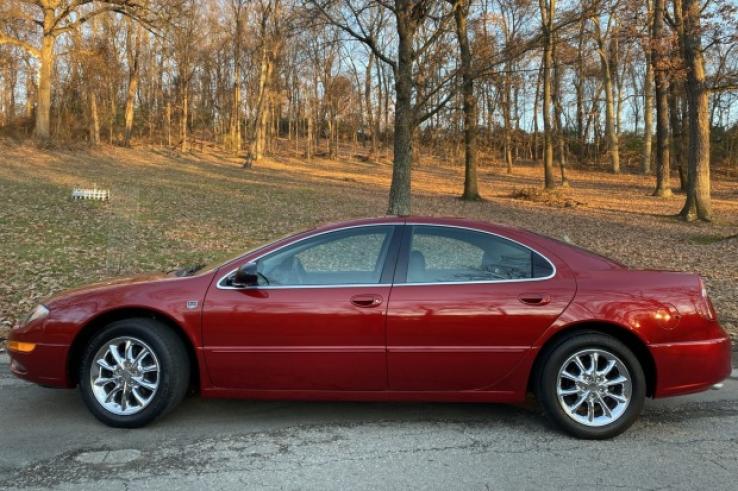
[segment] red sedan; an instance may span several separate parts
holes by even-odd
[[[392,217],[352,221],[321,227],[269,244],[216,267],[101,283],[59,295],[36,307],[24,324],[12,330],[8,343],[12,371],[18,376],[45,386],[79,388],[90,411],[109,426],[139,427],[174,408],[192,385],[205,397],[273,399],[401,401],[521,402],[532,390],[550,417],[562,428],[581,438],[609,438],[627,429],[639,415],[646,397],[664,397],[706,390],[730,375],[730,338],[720,326],[700,276],[688,273],[633,270],[584,250],[522,229],[458,219]]]

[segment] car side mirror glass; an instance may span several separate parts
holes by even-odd
[[[243,265],[239,267],[234,276],[232,285],[238,287],[258,286],[258,280],[257,263],[252,262]]]

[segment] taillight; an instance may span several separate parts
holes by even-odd
[[[716,320],[716,313],[713,305],[709,297],[706,286],[704,281],[700,276],[699,280],[700,284],[700,301],[697,309],[700,315],[709,320]]]

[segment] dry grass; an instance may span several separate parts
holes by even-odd
[[[277,157],[248,170],[241,169],[240,162],[212,149],[185,155],[158,148],[126,149],[106,146],[94,151],[43,150],[0,141],[0,268],[0,332],[17,321],[40,299],[61,289],[117,274],[169,269],[199,261],[220,260],[278,236],[329,221],[384,214],[391,167],[386,158],[373,162],[356,158],[334,161],[319,159],[307,163],[285,148]],[[673,218],[683,202],[683,195],[663,200],[650,196],[654,178],[570,169],[571,188],[559,196],[578,206],[559,206],[557,200],[533,198],[539,192],[525,191],[524,199],[513,199],[514,192],[539,188],[543,171],[535,165],[519,165],[511,176],[500,166],[482,167],[479,174],[483,202],[463,202],[455,198],[462,192],[462,167],[425,162],[414,170],[414,210],[417,214],[461,216],[521,226],[555,237],[566,236],[581,245],[634,267],[698,271],[706,277],[723,323],[734,333],[738,333],[738,198],[738,181],[715,182],[713,195],[717,219],[714,224],[685,224]],[[70,201],[69,194],[74,185],[96,185],[112,189],[113,197],[109,203]]]

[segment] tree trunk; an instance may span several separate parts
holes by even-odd
[[[167,147],[171,147],[172,144],[171,139],[171,103],[167,100],[165,111],[166,122],[167,142]]]
[[[108,83],[109,105],[109,116],[108,120],[109,128],[108,127],[109,133],[109,144],[112,145],[114,144],[114,130],[116,114],[116,104],[115,89],[112,81]]]
[[[370,159],[371,160],[377,152],[377,136],[376,127],[374,122],[375,116],[372,105],[371,98],[372,86],[371,82],[372,78],[372,69],[375,56],[371,53],[365,70],[364,89],[364,102],[367,119],[366,127],[371,134]],[[378,118],[378,110],[376,115]]]
[[[305,154],[306,160],[310,161],[313,155],[314,135],[313,129],[314,115],[313,111],[314,101],[309,101],[307,111],[306,118],[307,120]]]
[[[645,73],[643,85],[644,97],[644,133],[643,146],[641,160],[641,170],[643,174],[650,174],[651,170],[653,121],[653,72],[651,60],[650,48],[645,50],[646,63],[645,66]],[[649,1],[649,11],[650,9],[650,0]]]
[[[688,164],[689,142],[690,134],[689,136],[688,125],[689,116],[688,101],[685,92],[685,83],[681,80],[679,104],[677,108],[681,125],[680,139],[676,148],[679,155],[680,174],[682,174],[681,191],[686,194],[688,187]]]
[[[654,67],[656,110],[656,174],[657,182],[654,196],[667,197],[672,195],[670,184],[669,126],[668,101],[668,80],[666,72],[666,67],[664,39],[664,10],[665,0],[654,0],[654,9],[652,33],[652,60]]]
[[[240,97],[240,84],[238,80],[236,80],[233,85],[233,93],[232,104],[229,133],[230,139],[230,147],[234,155],[238,155],[241,149],[240,117],[240,108],[241,104]]]
[[[554,50],[554,65],[553,90],[555,114],[554,120],[555,128],[555,133],[558,147],[557,151],[561,178],[562,187],[569,187],[569,182],[566,173],[566,136],[564,132],[564,127],[562,119],[563,113],[561,86],[562,72],[563,69],[556,56]]]
[[[462,71],[462,90],[465,160],[465,171],[464,190],[462,196],[462,200],[476,201],[481,199],[478,189],[477,174],[476,151],[477,121],[477,101],[474,92],[474,80],[472,62],[472,57],[467,30],[467,18],[469,10],[469,0],[455,0],[453,6],[457,38],[459,46]]]
[[[689,113],[688,185],[686,201],[680,215],[686,220],[697,220],[712,221],[710,181],[710,137],[708,91],[705,85],[705,75],[701,41],[701,3],[696,0],[683,0],[684,28],[684,38],[681,44],[687,72],[686,91]]]
[[[100,142],[100,129],[97,104],[97,96],[95,90],[93,89],[88,90],[89,112],[88,128],[89,138],[89,144],[92,146],[97,146]]]
[[[687,101],[684,93],[685,87],[682,73],[671,73],[669,88],[669,108],[671,132],[670,147],[670,164],[672,169],[676,168],[678,172],[681,191],[687,193],[688,183],[687,157],[688,151],[688,136],[685,131],[688,117],[687,112]],[[677,43],[675,43],[678,48],[672,51],[672,56],[677,60],[683,60],[683,44],[685,36],[684,27],[684,19],[681,0],[672,1],[673,13],[673,30],[676,35]],[[679,70],[684,68],[680,65]]]
[[[5,125],[12,125],[15,118],[15,86],[17,82],[16,62],[11,58],[9,58],[7,66],[4,71],[3,99],[4,101],[4,121]]]
[[[269,41],[265,39],[262,49],[259,76],[257,94],[257,102],[255,110],[255,116],[252,134],[252,140],[250,154],[250,158],[252,162],[258,162],[263,158],[266,142],[267,127],[269,120],[269,81],[271,77],[271,62],[268,47],[266,44]]]
[[[183,83],[182,90],[182,98],[181,105],[182,103],[180,123],[180,148],[182,152],[186,152],[189,150],[188,133],[189,104],[188,89],[188,85]]]
[[[234,155],[238,155],[241,149],[240,116],[241,97],[240,93],[241,71],[241,12],[244,4],[239,0],[235,6],[234,10],[235,18],[234,48],[233,52],[234,66],[234,73],[232,103],[230,119],[229,138],[230,140],[229,145]]]
[[[550,189],[555,188],[555,184],[553,170],[553,145],[551,115],[552,95],[551,72],[553,61],[553,48],[552,21],[555,10],[556,0],[548,0],[548,6],[545,0],[539,0],[541,10],[543,37],[543,103],[544,145],[543,154],[544,166],[545,188]]]
[[[614,91],[611,70],[607,61],[603,61],[603,74],[606,98],[606,134],[611,163],[613,173],[620,173],[619,147],[619,140],[615,122]]]
[[[36,117],[34,135],[37,139],[44,141],[50,138],[51,85],[51,79],[54,62],[54,51],[55,37],[51,32],[54,26],[55,18],[53,9],[46,8],[44,11],[44,34],[42,38],[42,44],[39,61],[40,65],[38,83]]]
[[[138,90],[140,72],[139,68],[140,64],[140,51],[141,38],[143,30],[137,23],[134,28],[132,19],[127,18],[128,27],[127,55],[129,74],[129,81],[126,99],[124,117],[125,121],[124,138],[124,146],[130,146],[132,135],[134,119],[135,100]]]
[[[411,210],[411,175],[413,155],[412,137],[415,124],[415,116],[412,104],[413,75],[412,71],[414,27],[410,25],[413,21],[408,18],[410,14],[405,6],[397,11],[398,51],[398,56],[395,83],[395,92],[396,96],[394,122],[395,128],[393,170],[389,198],[388,215],[409,215]]]
[[[384,98],[383,89],[383,63],[377,62],[375,66],[376,79],[377,83],[377,109],[375,118],[375,126],[373,131],[376,135],[378,146],[381,146],[382,127],[383,103]]]
[[[131,71],[129,78],[129,82],[126,100],[124,118],[125,116],[124,146],[130,146],[132,136],[134,117],[134,106],[136,94],[138,89],[139,77],[138,69],[136,68]]]
[[[615,93],[613,78],[614,74],[613,65],[611,58],[611,51],[608,41],[601,31],[599,19],[593,16],[593,21],[595,26],[597,37],[598,51],[601,67],[601,71],[606,102],[605,107],[606,111],[605,116],[607,148],[610,158],[612,173],[620,173],[619,146],[619,141],[616,124]]]
[[[680,180],[680,190],[686,193],[687,187],[686,164],[686,154],[682,153],[681,145],[685,138],[684,131],[684,125],[681,116],[680,105],[681,93],[683,93],[683,84],[675,78],[670,81],[669,92],[669,109],[671,134],[670,143],[671,168],[677,169]]]
[[[385,67],[384,64],[379,63],[376,65],[382,67],[384,94],[383,93],[384,101],[384,110],[383,114],[384,120],[384,130],[386,134],[385,145],[389,159],[389,143],[390,135],[389,131],[390,125],[390,97],[391,75],[395,72],[391,71],[385,71]]]
[[[536,84],[533,108],[533,134],[531,139],[529,139],[530,155],[530,159],[537,162],[538,160],[538,138],[539,134],[538,117],[540,94],[540,90],[543,68],[541,67],[538,71],[536,79]]]
[[[336,159],[338,151],[337,144],[337,110],[332,106],[329,110],[328,125],[328,153],[330,159]],[[333,104],[331,101],[331,107]]]
[[[575,84],[576,100],[577,141],[578,146],[577,153],[579,163],[583,164],[586,159],[585,155],[586,147],[586,134],[584,122],[585,117],[584,98],[584,85],[585,81],[584,66],[584,47],[586,19],[583,17],[580,22],[578,48],[577,52]]]
[[[508,174],[512,173],[513,169],[512,134],[512,119],[511,114],[512,96],[510,72],[512,68],[510,63],[508,63],[503,77],[502,104],[502,108],[504,128],[505,145],[504,149],[506,169]]]

